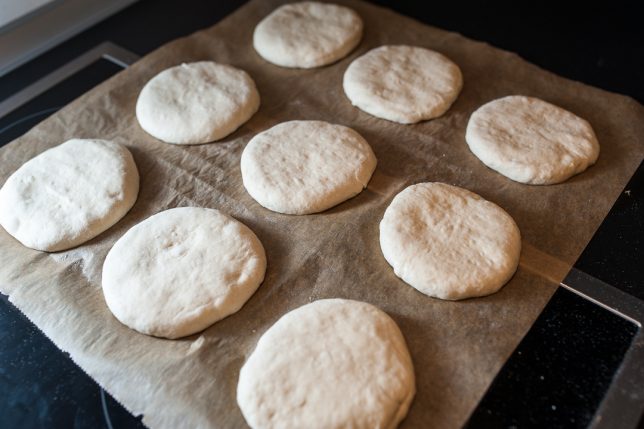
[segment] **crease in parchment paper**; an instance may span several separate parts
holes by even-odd
[[[399,325],[410,348],[417,379],[417,395],[401,428],[461,426],[597,228],[643,157],[644,111],[634,100],[560,78],[522,60],[517,55],[423,24],[379,7],[353,0],[337,1],[358,11],[365,24],[364,40],[348,57],[326,67],[308,70],[284,69],[263,61],[252,49],[252,34],[255,24],[280,4],[281,0],[253,1],[212,27],[163,46],[73,102],[0,151],[0,183],[31,157],[72,137],[113,139],[131,149],[141,175],[140,197],[130,212],[115,226],[76,249],[50,255],[25,248],[0,228],[0,290],[73,360],[131,412],[144,415],[144,423],[152,427],[247,427],[235,401],[238,372],[262,333],[286,312],[318,298],[342,297],[369,302],[389,313]],[[241,310],[198,334],[175,341],[144,336],[119,324],[106,307],[100,286],[101,266],[109,249],[131,226],[164,209],[187,205],[218,208],[251,227],[266,248],[268,263],[265,281]],[[464,187],[503,207],[516,221],[521,231],[523,247],[519,269],[510,282],[495,295],[451,303],[426,297],[397,278],[381,254],[377,227],[390,200],[406,186],[424,181],[439,181]],[[262,208],[244,191],[239,168],[240,154],[251,137],[277,123],[297,119],[325,120],[354,128],[370,143],[379,162],[368,188],[355,197],[323,213],[306,216],[281,215]],[[597,165],[559,185],[530,186],[512,182],[484,166],[468,149],[463,136],[469,115],[483,103],[510,94],[536,96],[569,110],[591,122],[602,147]],[[218,143],[195,146],[166,145],[141,131],[133,109],[140,89],[152,77],[166,67],[197,60],[212,60],[240,67],[253,76],[261,96],[261,108],[246,124]],[[404,126],[373,117],[353,107],[342,91],[342,74],[352,60],[377,46],[396,43],[420,46],[439,51],[458,64],[465,78],[462,92],[447,114],[434,120]]]

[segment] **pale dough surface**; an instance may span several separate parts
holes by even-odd
[[[471,115],[466,131],[466,140],[471,151],[488,167],[515,181],[528,184],[545,185],[563,182],[572,176],[582,172],[595,163],[599,155],[599,144],[591,125],[583,119],[559,107],[536,98],[521,96],[509,96],[486,103]]]
[[[263,280],[266,267],[266,259],[262,243],[248,227],[214,209],[191,207],[184,207],[167,210],[154,215],[133,227],[116,242],[106,257],[103,268],[102,285],[107,305],[117,319],[134,330],[150,335],[174,339],[201,331],[217,321],[239,310],[257,289]]]
[[[396,275],[407,283],[426,295],[449,300],[455,300],[486,295],[496,292],[512,277],[518,265],[521,246],[520,232],[515,222],[504,210],[474,193],[458,187],[440,183],[421,183],[408,187],[397,195],[386,210],[380,225],[380,245],[385,258],[393,268]]]
[[[425,48],[402,45],[389,45],[375,48],[352,62],[344,74],[343,82],[344,92],[353,105],[376,117],[404,124],[409,124],[438,117],[446,112],[459,95],[463,84],[462,74],[458,66],[444,55]]]
[[[300,2],[281,6],[266,17],[256,26],[253,37],[254,47],[258,54],[268,61],[279,66],[293,68],[314,68],[332,63],[344,57],[358,45],[362,37],[363,25],[361,18],[352,10],[346,7],[333,4],[314,2]]]
[[[358,194],[366,187],[375,168],[377,161],[369,144],[356,132],[350,128],[321,121],[289,121],[275,126],[255,136],[244,149],[241,159],[241,169],[244,186],[252,197],[261,205],[273,211],[289,214],[308,214],[322,211],[334,206]]]
[[[28,161],[10,176],[0,191],[0,223],[6,231],[26,246],[38,250],[53,252],[75,247],[95,237],[119,221],[130,209],[137,199],[139,187],[139,174],[131,153],[122,145],[107,140],[72,139],[44,152]]]
[[[140,125],[146,132],[164,142],[178,144],[198,144],[212,142],[226,137],[251,118],[260,106],[260,97],[254,82],[246,72],[231,66],[208,61],[202,61],[193,63],[183,64],[164,70],[148,81],[141,91],[136,104],[136,115]]]
[[[387,314],[370,304],[345,299],[324,299],[305,305],[286,314],[262,335],[254,351],[241,369],[237,390],[237,401],[248,424],[253,428],[313,429],[354,428],[395,428],[406,415],[415,392],[415,379],[412,361],[404,339],[397,325]]]

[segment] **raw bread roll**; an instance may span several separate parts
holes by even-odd
[[[252,428],[313,429],[355,428],[360,429],[382,428],[393,429],[406,415],[415,392],[415,380],[412,362],[404,339],[397,325],[387,314],[370,304],[345,299],[325,299],[308,304],[286,314],[264,333],[253,352],[241,369],[237,390],[237,401],[247,422]]]
[[[466,132],[466,140],[470,149],[484,164],[511,179],[525,184],[545,185],[559,183],[578,173],[582,172],[595,163],[599,154],[599,144],[592,128],[587,121],[559,107],[536,98],[521,96],[508,96],[485,104],[473,113],[469,120]]]
[[[394,269],[395,274],[410,285],[426,295],[443,299],[454,300],[486,295],[496,292],[512,277],[518,266],[521,246],[520,232],[513,219],[500,207],[465,189],[441,183],[420,183],[407,188],[397,195],[386,210],[380,225],[380,245],[385,258]]]
[[[346,7],[333,4],[314,2],[301,2],[284,5],[278,8],[261,21],[255,29],[253,37],[254,48],[264,59],[279,66],[294,68],[314,68],[332,63],[344,57],[356,47],[361,40],[363,27],[362,20],[354,11]]]
[[[374,116],[403,124],[409,124],[438,117],[444,114],[456,99],[462,87],[462,75],[458,66],[442,54],[425,48],[400,45],[398,46],[382,46],[372,50],[352,62],[344,74],[343,83],[344,91],[353,105]]]
[[[134,226],[116,242],[106,257],[103,268],[102,285],[107,305],[117,319],[131,328],[146,334],[174,339],[201,331],[217,321],[239,310],[257,289],[263,280],[266,267],[266,258],[262,244],[248,227],[214,209],[185,207],[163,211]]]
[[[277,212],[289,214],[308,214],[322,211],[334,206],[360,193],[367,185],[377,163],[375,156],[369,145],[358,133],[347,127],[320,121],[290,121],[275,126],[255,136],[248,144],[241,156],[241,169],[244,186],[252,197],[264,207]]]
[[[178,144],[198,144],[212,142],[226,137],[251,118],[260,106],[260,97],[254,82],[246,72],[231,66],[208,61],[202,61],[172,67],[161,72],[154,77],[143,87],[136,104],[136,115],[140,125],[148,133],[164,142]]]
[[[6,231],[26,246],[38,250],[53,252],[75,247],[93,238],[108,229],[122,218],[136,202],[139,188],[139,174],[131,153],[122,145],[107,140],[73,139],[40,154],[27,162],[11,175],[0,191],[0,223]]]

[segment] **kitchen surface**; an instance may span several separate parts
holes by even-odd
[[[644,169],[641,164],[613,205],[610,212],[574,266],[493,381],[465,425],[470,427],[636,427],[643,425],[644,399],[644,338],[640,327],[644,317],[644,272],[640,263],[644,246]],[[58,31],[61,42],[54,47],[37,41],[27,49],[34,58],[8,51],[0,79],[0,145],[6,145],[84,93],[113,76],[167,42],[211,26],[243,5],[244,1],[162,1],[142,0],[135,2],[96,2],[98,12],[87,12],[75,34]],[[511,9],[484,5],[437,5],[430,8],[405,2],[374,2],[430,25],[519,54],[524,59],[560,76],[633,98],[640,103],[644,103],[644,56],[641,49],[644,37],[636,11],[618,5],[590,7],[583,11],[555,13],[540,4]],[[129,413],[35,327],[4,295],[0,297],[0,427],[92,427],[119,428],[142,427],[141,417]],[[23,10],[25,16],[0,29],[0,45],[12,37],[9,33],[64,4],[64,0],[42,4],[43,10]],[[584,217],[584,213],[569,214]]]

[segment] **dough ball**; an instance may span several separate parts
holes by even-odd
[[[352,62],[344,74],[343,85],[345,93],[353,105],[376,117],[404,124],[409,124],[438,117],[445,113],[456,99],[462,87],[462,75],[458,66],[442,54],[425,48],[398,45],[400,46],[383,46],[372,50]]]
[[[488,167],[515,181],[528,184],[543,185],[559,183],[585,170],[597,160],[599,153],[599,144],[591,126],[587,121],[559,107],[535,98],[520,96],[508,96],[485,104],[473,113],[467,125],[466,140],[471,151]]]
[[[253,37],[254,47],[258,54],[268,61],[279,66],[295,68],[314,68],[332,63],[344,57],[358,45],[362,36],[363,24],[359,16],[352,10],[346,7],[333,4],[314,2],[300,2],[280,6],[265,18],[256,26]]]
[[[214,209],[186,207],[167,210],[150,217],[132,228],[117,241],[106,257],[103,268],[102,283],[106,303],[116,318],[129,327],[145,334],[174,339],[199,332],[219,320],[238,311],[257,289],[263,280],[266,267],[266,258],[262,244],[248,227]]]
[[[385,258],[393,268],[396,275],[413,287],[426,295],[443,299],[455,300],[487,295],[496,292],[512,277],[518,266],[521,246],[520,232],[513,219],[500,207],[465,189],[440,183],[422,183],[410,186],[398,194],[387,209],[380,224],[380,245]]]
[[[289,214],[308,214],[322,211],[334,206],[360,193],[367,185],[377,163],[375,156],[369,145],[358,133],[347,127],[320,121],[290,121],[275,126],[255,136],[244,149],[241,159],[241,169],[244,186],[252,197],[261,205],[273,211]]]
[[[251,118],[259,108],[260,98],[254,82],[245,71],[230,66],[208,61],[202,61],[172,67],[161,72],[146,84],[139,95],[136,106],[136,115],[140,125],[147,133],[167,143],[182,144],[196,144],[212,142],[226,137]]]
[[[412,362],[403,337],[395,322],[384,312],[367,303],[341,299],[328,299],[317,301],[289,312],[276,322],[260,339],[255,350],[241,369],[237,391],[237,401],[248,424],[253,428],[311,429],[356,428],[395,428],[406,415],[415,392],[415,380]]]
[[[108,229],[122,218],[136,202],[139,188],[139,174],[131,153],[122,145],[107,140],[73,139],[40,154],[27,162],[11,175],[0,190],[0,223],[6,231],[27,247],[38,250],[53,252],[75,247],[93,238]]]

